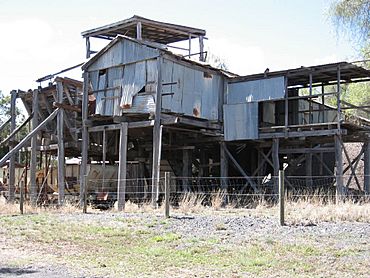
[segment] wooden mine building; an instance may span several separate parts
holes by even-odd
[[[356,106],[342,100],[342,87],[350,83],[369,81],[370,71],[353,63],[344,62],[300,68],[242,76],[209,66],[204,62],[207,54],[204,49],[205,30],[155,21],[135,16],[127,20],[83,32],[86,43],[86,57],[90,59],[82,65],[83,82],[51,75],[38,81],[52,80],[47,86],[30,91],[12,91],[12,103],[11,134],[3,144],[9,144],[10,152],[0,160],[0,166],[9,161],[9,197],[14,199],[14,189],[17,184],[11,169],[15,167],[16,152],[28,149],[30,154],[28,189],[31,199],[35,203],[40,187],[36,181],[38,156],[43,157],[41,168],[46,178],[51,156],[57,158],[58,203],[63,204],[66,192],[83,197],[86,190],[93,191],[94,179],[102,182],[102,190],[113,192],[121,210],[124,203],[135,191],[148,193],[154,203],[158,201],[160,190],[160,179],[164,171],[170,171],[176,179],[176,191],[194,190],[192,177],[221,177],[218,184],[220,188],[228,190],[228,180],[238,176],[249,192],[259,192],[266,176],[271,176],[270,191],[276,192],[278,170],[284,168],[287,176],[300,177],[308,188],[324,178],[330,177],[329,183],[336,186],[337,196],[342,197],[346,195],[349,184],[354,182],[358,189],[368,194],[370,190],[370,170],[369,119],[349,114],[348,109],[369,112],[365,106]],[[25,122],[32,122],[31,132],[20,142],[16,142],[15,135],[19,129],[15,125],[15,100],[18,96],[23,102],[30,117]],[[65,157],[82,158],[74,188],[66,179]],[[346,149],[346,142],[362,142],[362,149],[353,159]],[[94,38],[110,41],[104,48],[96,53],[90,49]],[[356,177],[356,168],[360,159],[364,160],[363,182]],[[170,48],[180,48],[187,53],[183,55],[171,53]],[[130,178],[140,180],[134,189],[128,187]],[[182,48],[172,44],[187,40],[189,48]],[[287,186],[296,186],[287,177]],[[191,48],[194,41],[200,49]],[[344,168],[344,160],[349,161]]]

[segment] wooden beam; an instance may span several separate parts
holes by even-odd
[[[340,135],[336,135],[334,136],[335,144],[335,152],[336,170],[335,175],[336,173],[336,194],[337,202],[341,202],[342,201],[344,197],[343,176],[343,165],[342,150],[341,137]]]
[[[33,117],[33,113],[31,113],[31,115],[19,126],[14,130],[13,131],[9,136],[0,143],[0,147],[2,145],[4,145],[14,137],[32,118]],[[14,141],[16,140],[11,140]]]
[[[308,187],[312,187],[313,183],[312,176],[312,153],[307,153],[305,154],[306,158],[305,162],[306,170],[306,186]]]
[[[46,124],[50,121],[55,118],[55,117],[59,111],[58,109],[51,114],[41,123],[36,127],[19,143],[9,152],[4,156],[0,159],[0,167],[4,165],[9,158],[27,144],[29,140],[33,139],[39,131],[43,129]],[[33,166],[37,167],[36,162],[34,164],[32,161],[32,156],[31,158],[31,166],[30,164],[31,173],[32,175],[32,168]],[[33,151],[35,153],[37,152],[32,150],[32,141],[31,144],[31,156]],[[36,145],[34,149],[35,150],[37,150],[37,144],[34,145]]]
[[[341,126],[341,88],[340,84],[341,76],[340,65],[338,65],[337,68],[337,125],[338,131],[340,130]]]
[[[370,193],[370,141],[368,138],[368,141],[364,143],[364,190],[365,194],[369,195]]]
[[[138,23],[137,21],[136,28],[136,37],[138,40],[142,40],[142,25],[140,21]]]
[[[39,90],[34,90],[33,93],[32,114],[33,112],[32,125],[32,132],[34,135],[31,140],[31,149],[30,170],[30,196],[31,204],[32,206],[36,206],[37,194],[36,173],[37,167],[37,132],[33,132],[35,131],[37,126],[38,126],[38,121],[39,107],[38,98],[41,88],[37,89]]]
[[[359,190],[361,190],[360,182],[359,181],[356,174],[356,167],[354,167],[347,151],[343,142],[344,141],[340,141],[341,144],[346,157],[348,163],[351,169],[351,174],[346,187],[348,187],[349,184],[353,176],[355,179],[356,183]],[[357,167],[357,164],[356,165]]]
[[[328,130],[320,130],[306,131],[302,131],[282,132],[261,133],[259,133],[259,139],[283,138],[288,137],[288,138],[303,137],[307,137],[326,136],[330,136],[338,134],[338,130],[336,129],[332,129]],[[341,128],[340,132],[342,135],[346,135],[348,130],[342,129]]]
[[[226,144],[225,142],[221,142],[220,145],[220,171],[221,185],[221,189],[225,190],[226,188],[227,190],[228,182],[227,180],[228,176],[228,162],[226,152]]]
[[[365,108],[369,108],[370,106],[366,105],[368,106],[357,106],[343,100],[341,100],[341,104],[342,103],[348,106],[352,109],[356,109],[361,110],[367,113],[370,113],[370,110]],[[342,108],[344,107],[341,108],[344,109],[349,109],[346,107]]]
[[[121,125],[120,123],[118,124],[110,124],[106,125],[92,126],[88,127],[88,131],[91,132],[102,132],[103,130],[110,131],[115,130],[119,130]],[[154,120],[148,120],[148,121],[128,122],[128,128],[131,129],[139,128],[152,127],[154,126]]]
[[[322,166],[331,174],[329,175],[333,175],[334,177],[334,172],[327,166],[325,162],[321,157],[321,154],[320,157],[317,153],[313,153],[314,156],[320,161]]]
[[[58,158],[58,172],[57,176],[58,186],[58,205],[63,207],[65,196],[65,166],[64,133],[64,110],[60,107],[57,117],[57,128],[58,146],[58,150],[57,154]],[[63,85],[61,81],[57,81],[56,87],[57,91],[57,97],[59,102],[63,102]]]
[[[280,149],[279,152],[281,154],[301,154],[306,153],[304,154],[311,153],[327,153],[334,152],[335,150],[335,148],[331,147],[324,147],[320,148],[314,147],[316,148],[300,148],[284,149]]]
[[[199,36],[199,47],[200,51],[199,49],[200,53],[199,60],[203,62],[205,62],[204,47],[204,38],[203,36]]]
[[[53,105],[54,107],[59,108],[60,108],[70,111],[81,113],[81,111],[82,111],[80,107],[75,105],[71,105],[65,104],[59,101],[63,101],[61,100],[57,101],[59,102],[54,102]]]
[[[82,106],[82,151],[81,156],[80,179],[80,205],[84,207],[84,198],[85,194],[87,194],[85,185],[87,185],[87,181],[84,180],[87,176],[87,165],[88,155],[89,137],[87,125],[88,109],[88,94],[89,80],[88,73],[84,71],[83,75],[84,79],[83,87]]]
[[[189,191],[189,177],[193,176],[192,175],[191,171],[192,165],[192,150],[184,149],[182,151],[183,158],[182,161],[182,185],[183,191]]]
[[[153,130],[153,152],[152,175],[152,206],[157,208],[159,199],[159,190],[160,168],[161,153],[162,141],[162,128],[161,121],[162,99],[161,95],[162,91],[162,69],[163,59],[161,56],[157,58],[157,82],[155,104],[156,105],[155,112],[155,118]]]
[[[9,167],[9,178],[8,182],[9,202],[13,204],[15,197],[15,163],[16,153],[18,152],[16,152],[10,156]],[[17,92],[15,91],[11,91],[11,98],[10,113],[11,115],[10,130],[11,135],[16,129],[16,106]],[[9,144],[9,151],[11,151],[14,147],[15,141],[13,135]]]
[[[118,211],[123,211],[125,207],[126,185],[126,180],[127,158],[127,146],[128,128],[128,124],[125,122],[121,124],[120,132],[119,153],[119,163],[118,178],[117,193],[117,197]]]
[[[267,157],[264,153],[259,147],[258,150],[258,165],[256,169],[253,173],[252,176],[258,175],[259,178],[261,175],[260,171],[264,164],[267,159],[269,163],[272,164],[268,159],[268,156],[270,156],[272,149],[270,149],[267,155]]]
[[[89,59],[90,57],[91,52],[90,49],[91,48],[90,43],[90,38],[88,37],[85,38],[86,46],[86,58]]]
[[[284,81],[285,95],[285,113],[285,118],[284,122],[285,128],[286,130],[289,125],[289,102],[288,85],[288,77],[285,77]]]
[[[258,190],[255,183],[254,182],[246,173],[244,170],[237,161],[232,155],[229,150],[228,150],[226,145],[220,145],[224,148],[225,152],[230,159],[233,163],[233,164],[239,171],[251,186],[254,190],[254,192],[258,192]]]
[[[102,182],[103,186],[102,184],[103,191],[104,193],[105,187],[105,183],[106,183],[105,179],[106,163],[107,145],[107,140],[106,135],[107,131],[105,130],[103,130],[102,135],[102,170],[103,168]],[[126,140],[127,141],[127,137]],[[127,142],[126,143],[127,146]]]
[[[273,139],[272,150],[273,171],[274,179],[274,193],[277,194],[278,192],[278,177],[280,168],[279,153],[279,139],[275,139],[277,138]]]

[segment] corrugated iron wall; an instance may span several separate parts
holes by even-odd
[[[250,102],[246,103],[224,105],[224,132],[226,141],[242,140],[251,139],[258,139],[258,102]]]
[[[207,73],[200,70],[164,59],[162,70],[163,82],[170,85],[163,86],[162,90],[164,95],[162,99],[162,108],[165,110],[190,116],[212,120],[218,120],[218,111],[220,91],[223,92],[223,77],[220,75]]]
[[[269,100],[280,99],[284,98],[285,90],[284,77],[276,77],[274,78],[269,78],[258,80],[236,82],[234,83],[229,83],[227,87],[227,104],[233,104],[249,102],[256,101],[264,101]]]

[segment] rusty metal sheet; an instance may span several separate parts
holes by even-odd
[[[142,94],[134,95],[131,108],[123,109],[123,113],[130,113],[141,114],[141,113],[145,114],[154,113],[155,111],[155,107],[154,94],[146,94],[148,93]]]

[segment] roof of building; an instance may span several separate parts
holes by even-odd
[[[275,77],[284,76],[288,77],[288,86],[308,86],[310,83],[309,76],[312,75],[312,83],[319,83],[328,84],[331,82],[336,82],[338,77],[338,67],[340,70],[340,80],[351,83],[352,82],[356,82],[357,80],[366,81],[370,81],[370,71],[364,68],[348,62],[339,62],[337,63],[332,63],[328,64],[318,65],[307,67],[303,66],[299,68],[290,69],[286,70],[262,73],[243,76],[233,78],[232,81],[236,82],[253,80],[257,80],[267,78]]]
[[[175,54],[168,50],[164,47],[159,47],[157,43],[152,42],[143,40],[138,40],[131,37],[123,36],[119,35],[102,49],[86,62],[82,67],[84,71],[98,59],[102,56],[117,43],[122,40],[127,40],[156,49],[161,52],[166,54],[177,60],[180,60],[192,65],[200,67],[205,70],[209,69],[207,70],[215,71],[224,75],[228,77],[234,77],[238,76],[238,75],[228,71],[221,69],[213,67],[205,62],[195,61],[186,58],[180,55]]]
[[[136,38],[136,26],[140,21],[142,28],[142,39],[164,44],[172,43],[189,39],[189,36],[195,37],[204,36],[206,35],[206,30],[168,23],[151,20],[135,15],[133,17],[114,23],[82,32],[82,37],[94,37],[112,39],[118,35],[122,35]]]

